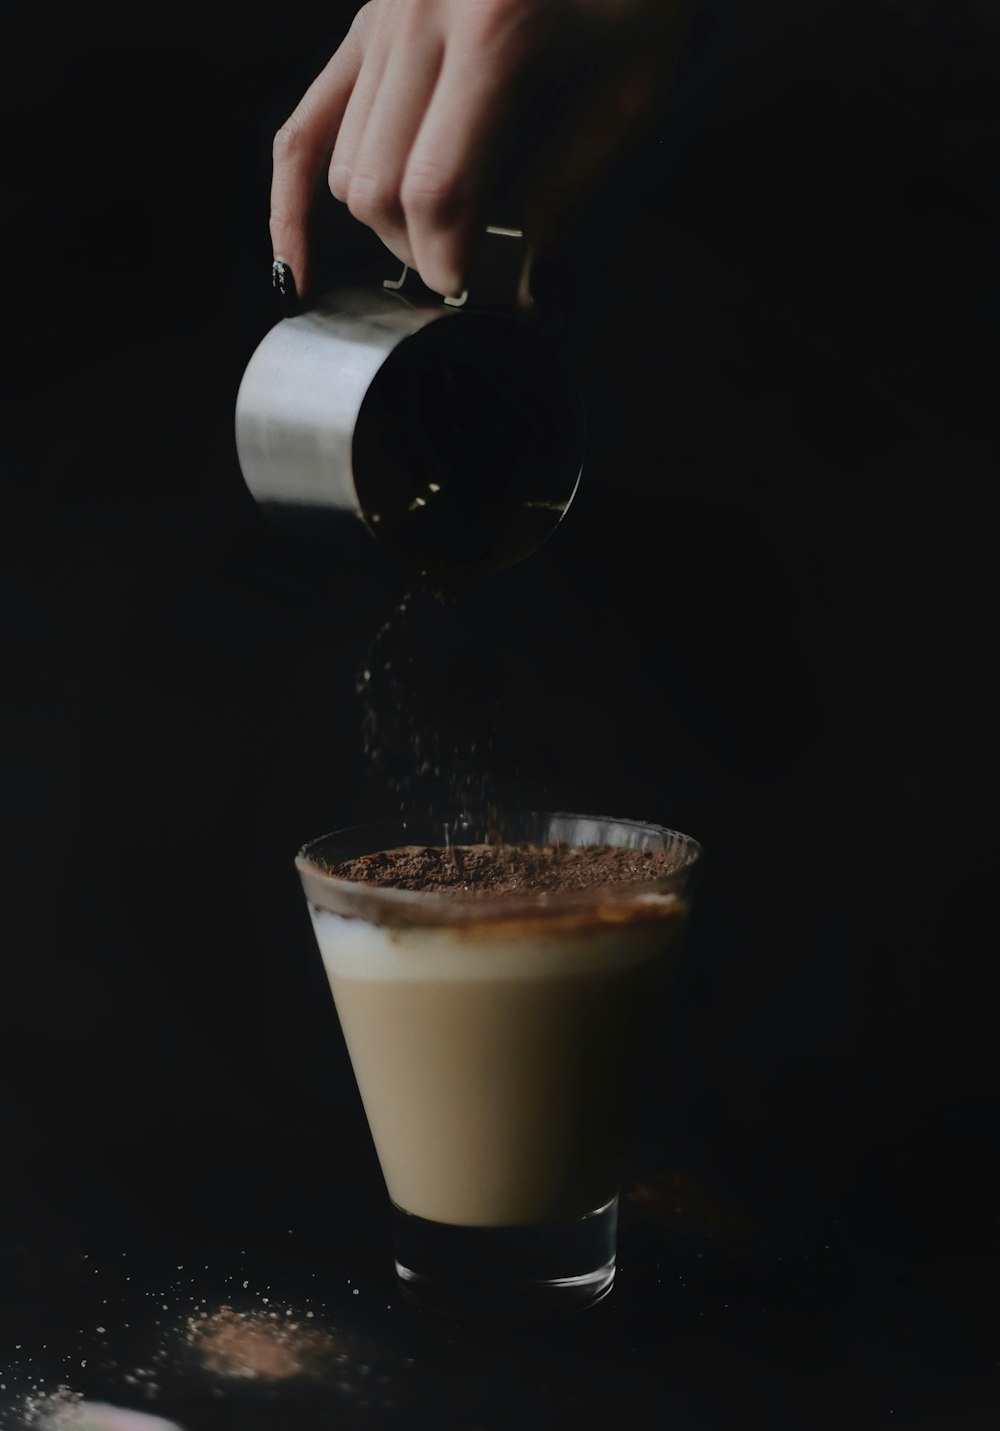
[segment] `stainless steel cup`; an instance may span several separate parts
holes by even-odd
[[[485,279],[459,300],[439,300],[424,290],[406,289],[407,275],[378,289],[353,288],[330,293],[307,311],[278,323],[260,343],[245,371],[236,405],[236,444],[245,482],[261,506],[280,517],[306,518],[333,512],[357,515],[386,549],[442,586],[513,564],[533,551],[559,522],[576,492],[583,460],[584,416],[580,395],[552,343],[529,314],[527,268],[518,231],[491,229],[484,240]]]

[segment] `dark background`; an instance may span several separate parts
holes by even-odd
[[[986,1318],[998,1251],[995,841],[998,240],[998,19],[987,4],[887,4],[704,6],[655,129],[595,195],[560,261],[563,343],[587,394],[591,448],[577,503],[542,552],[470,594],[456,621],[469,711],[498,719],[497,779],[508,801],[663,821],[701,838],[709,857],[686,960],[649,1052],[636,1145],[636,1175],[678,1169],[761,1222],[836,1218],[858,1253],[898,1269],[902,1294]],[[344,32],[343,6],[255,21],[174,12],[21,14],[11,27],[4,79],[8,231],[3,530],[4,986],[1,1099],[9,1236],[21,1246],[101,1237],[231,1236],[335,1207],[379,1227],[378,1179],[290,858],[301,842],[327,829],[393,813],[394,797],[364,759],[354,678],[366,645],[407,578],[351,523],[324,546],[295,547],[265,527],[242,486],[231,434],[242,367],[272,321],[267,206],[270,137]],[[318,217],[325,264],[334,277],[375,282],[393,271],[375,240],[330,200]],[[982,1320],[955,1344],[988,1346]]]

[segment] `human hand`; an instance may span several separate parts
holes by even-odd
[[[332,194],[375,231],[392,253],[441,295],[459,295],[479,236],[487,222],[510,222],[510,216],[490,213],[492,205],[513,203],[529,242],[544,247],[556,237],[567,213],[627,139],[670,71],[674,37],[685,0],[371,0],[359,11],[348,35],[275,137],[270,226],[274,254],[290,267],[301,296],[310,283],[308,217],[325,171]]]

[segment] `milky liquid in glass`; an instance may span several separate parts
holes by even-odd
[[[628,1112],[640,1040],[651,999],[674,963],[685,910],[681,880],[666,878],[627,893],[624,887],[541,903],[456,900],[355,886],[346,905],[343,887],[318,903],[315,879],[306,881],[313,924],[391,1201],[396,1211],[397,1267],[404,1282],[419,1287],[423,1274],[400,1259],[400,1243],[428,1252],[443,1309],[594,1301],[613,1279],[617,1198],[627,1146]],[[616,831],[656,830],[614,821]]]

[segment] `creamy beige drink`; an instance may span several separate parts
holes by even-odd
[[[397,1206],[426,1219],[460,1225],[502,1226],[571,1220],[606,1204],[619,1190],[637,1033],[657,977],[667,968],[679,925],[680,901],[670,892],[629,908],[599,907],[580,917],[460,925],[453,928],[386,928],[314,908],[314,926],[390,1197]]]
[[[687,881],[700,849],[690,838],[659,827],[565,815],[524,815],[505,819],[509,844],[488,844],[483,830],[463,830],[463,843],[445,845],[455,828],[429,820],[340,832],[306,846],[297,862],[314,928],[391,1201],[397,1273],[404,1291],[426,1307],[464,1316],[575,1309],[604,1296],[614,1278],[617,1209],[637,1056],[653,996],[673,967],[685,914]]]

